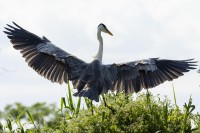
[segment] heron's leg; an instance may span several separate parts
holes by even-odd
[[[104,102],[104,106],[107,107],[108,106],[105,99],[104,94],[102,94],[103,102]]]
[[[90,103],[92,115],[94,115],[93,102],[92,104],[93,100],[90,100]]]
[[[149,93],[148,88],[146,92],[147,104],[151,103],[150,102],[150,91]]]
[[[104,106],[111,110],[113,113],[113,115],[116,111],[116,109],[115,109],[111,106],[108,105],[105,98],[103,93],[102,92],[103,103],[104,101]]]

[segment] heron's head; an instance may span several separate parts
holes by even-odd
[[[107,29],[107,28],[103,23],[99,24],[98,29],[98,31],[102,32],[101,31],[105,33],[107,33],[112,36],[114,35]]]

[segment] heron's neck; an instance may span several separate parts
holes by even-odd
[[[97,34],[97,38],[99,42],[99,47],[97,55],[94,57],[97,59],[101,62],[102,62],[103,50],[103,40],[101,35],[101,31],[98,30]]]

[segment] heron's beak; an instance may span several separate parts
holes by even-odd
[[[108,34],[112,36],[114,35],[107,29],[106,29]]]

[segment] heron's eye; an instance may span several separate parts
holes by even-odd
[[[103,23],[102,25],[106,30],[107,28]]]

